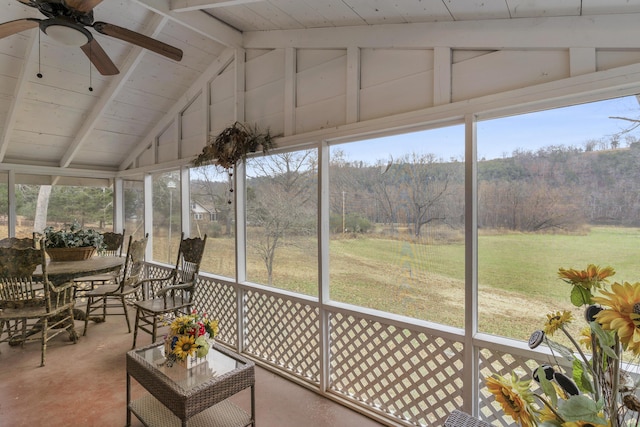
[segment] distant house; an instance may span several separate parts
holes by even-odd
[[[206,203],[194,200],[192,200],[191,205],[191,219],[198,221],[218,221],[218,211],[212,203]]]

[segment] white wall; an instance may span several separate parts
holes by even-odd
[[[228,49],[186,93],[181,105],[176,105],[148,136],[138,155],[138,168],[147,168],[168,163],[187,165],[206,143],[207,138],[237,120],[249,122],[283,137],[276,140],[279,147],[340,138],[356,138],[377,133],[403,132],[413,127],[429,128],[462,121],[467,114],[489,117],[640,92],[640,43],[635,14],[588,17],[544,18],[472,22],[384,25],[327,29],[249,32],[244,34],[244,48]]]

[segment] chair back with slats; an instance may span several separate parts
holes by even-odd
[[[43,264],[43,254],[41,250],[30,248],[21,249],[14,247],[0,247],[0,309],[20,309],[28,307],[43,306],[49,297],[48,287],[46,285],[46,271],[42,275],[35,278],[33,274],[38,265]]]
[[[35,238],[25,238],[9,237],[0,240],[0,248],[10,248],[12,247],[22,249],[31,248],[35,248]]]
[[[37,341],[41,343],[41,366],[45,365],[46,342],[61,333],[68,332],[73,341],[77,343],[77,335],[75,331],[73,314],[74,300],[74,285],[70,282],[57,286],[49,282],[46,269],[45,246],[41,241],[40,249],[11,247],[7,248],[0,248],[0,342],[12,342],[12,340],[23,343],[30,341]],[[42,270],[39,274],[35,274],[36,268],[40,265]]]
[[[103,237],[104,248],[98,252],[100,256],[121,256],[122,254],[124,243],[125,229],[121,232],[123,233],[107,232],[102,233]]]
[[[44,307],[47,313],[53,313],[74,304],[73,291],[73,286],[54,286],[48,279],[46,268],[45,249],[23,248],[10,247],[12,248],[0,248],[0,308],[12,308],[17,309],[29,307]],[[41,265],[42,273],[34,276],[37,265]]]
[[[126,256],[127,256],[121,281],[123,286],[133,286],[140,280],[144,267],[145,252],[148,239],[148,234],[146,234],[144,238],[134,241],[132,236],[130,236]]]
[[[198,274],[204,251],[207,235],[205,234],[203,238],[184,238],[184,234],[183,232],[179,250],[175,272],[174,284],[193,282]]]

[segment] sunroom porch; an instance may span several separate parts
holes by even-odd
[[[509,424],[483,384],[486,376],[514,370],[528,376],[534,367],[554,360],[546,350],[527,348],[525,332],[538,328],[546,312],[564,305],[567,290],[555,285],[557,267],[580,267],[589,262],[613,264],[629,281],[637,272],[637,135],[619,123],[636,121],[640,76],[638,6],[632,2],[572,2],[527,9],[518,2],[493,2],[491,14],[466,22],[473,13],[447,10],[448,1],[428,2],[462,17],[442,22],[430,15],[403,14],[408,22],[371,24],[365,19],[315,29],[321,20],[273,28],[269,19],[260,20],[268,29],[255,28],[255,20],[247,18],[241,31],[215,23],[203,30],[199,14],[190,24],[168,6],[147,0],[102,3],[95,12],[116,20],[124,16],[185,47],[183,66],[149,59],[118,45],[106,47],[121,56],[122,77],[95,81],[97,100],[80,89],[82,79],[37,80],[36,37],[10,36],[0,51],[9,70],[3,78],[3,122],[0,176],[2,235],[25,236],[44,225],[60,225],[80,217],[93,227],[150,236],[147,256],[148,276],[170,269],[182,231],[188,236],[209,234],[207,265],[200,273],[196,309],[217,316],[222,327],[218,341],[258,363],[266,376],[275,373],[385,425],[438,426],[457,408],[499,425]],[[214,168],[194,168],[192,161],[212,137],[235,120],[256,124],[279,136],[269,156],[252,155],[229,174]],[[298,20],[308,16],[311,2],[243,1],[218,4],[210,14],[240,7],[245,18],[278,10],[264,4],[298,3]],[[18,361],[19,375],[6,369],[1,373],[21,382],[55,373],[54,355],[71,354],[70,344],[57,342],[48,349],[52,360],[44,370]],[[45,75],[67,76],[78,68],[63,49],[46,41]],[[92,326],[86,342],[102,337],[93,347],[97,354],[109,341],[112,322]],[[41,191],[52,191],[47,222],[37,208]],[[25,1],[0,6],[7,16],[23,18]],[[18,349],[1,347],[0,362],[15,360]],[[128,335],[119,342],[114,364],[127,350]],[[121,402],[125,388],[117,386],[107,402]],[[16,395],[3,395],[2,408],[10,412]],[[369,2],[350,1],[350,11],[368,9]],[[91,205],[71,197],[86,188]],[[79,389],[94,382],[85,371]],[[29,423],[34,412],[13,413]],[[314,4],[330,9],[347,1]],[[590,124],[617,123],[594,131]],[[402,4],[415,12],[415,1]]]

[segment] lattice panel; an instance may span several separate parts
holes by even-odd
[[[237,315],[236,292],[232,285],[216,282],[210,278],[199,276],[196,285],[194,299],[194,307],[198,312],[210,314],[208,316],[219,319],[219,334],[216,339],[232,347],[237,348],[237,339],[238,335],[237,326]],[[146,264],[145,278],[157,278],[166,277],[171,271],[173,267],[167,267],[151,264]],[[162,286],[158,285],[154,287],[154,293]],[[170,317],[167,317],[166,322],[170,322]],[[167,285],[170,283],[165,283],[161,285]]]
[[[442,425],[452,410],[462,407],[462,394],[463,346],[461,342],[451,341],[438,337],[340,313],[330,314],[330,340],[331,344],[330,365],[330,389],[360,404],[393,417],[409,425],[423,426]]]
[[[505,353],[499,352],[492,350],[484,349],[480,351],[479,374],[480,378],[479,383],[479,406],[482,419],[496,425],[495,422],[505,427],[514,425],[514,421],[509,417],[505,417],[503,412],[491,393],[488,390],[485,385],[486,378],[496,374],[503,376],[509,376],[514,371],[520,378],[527,379],[531,379],[532,373],[539,365],[550,362],[520,357]],[[532,381],[532,389],[537,393],[542,393],[535,381]]]
[[[319,316],[317,308],[279,297],[250,290],[246,292],[245,302],[246,310],[245,352],[265,361],[307,381],[319,384],[320,373]]]
[[[219,334],[215,339],[237,349],[237,319],[238,317],[235,288],[229,284],[214,281],[214,279],[199,276],[195,291],[194,300],[195,301],[194,308],[199,312],[208,314],[210,318],[218,319],[219,323]]]

